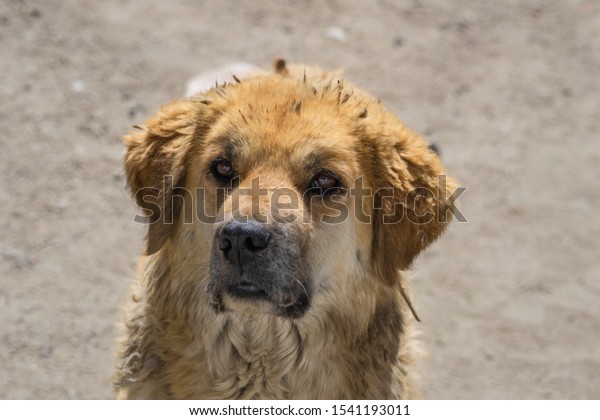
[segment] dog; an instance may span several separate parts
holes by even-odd
[[[341,78],[338,74],[277,61],[272,72],[235,80],[163,106],[155,116],[123,137],[127,148],[124,164],[128,185],[148,224],[145,255],[141,257],[125,314],[124,337],[120,345],[115,384],[119,399],[405,399],[419,396],[411,370],[416,348],[412,325],[413,311],[403,270],[408,269],[417,255],[443,233],[451,217],[453,181],[446,177],[439,159],[423,138],[406,127],[371,96]]]

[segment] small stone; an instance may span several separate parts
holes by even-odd
[[[347,35],[345,31],[341,28],[336,26],[332,26],[332,27],[327,28],[326,33],[328,37],[337,41],[342,42],[346,42],[347,38]]]
[[[71,87],[74,92],[82,92],[85,88],[85,83],[81,80],[77,79],[72,82]]]
[[[33,265],[33,261],[28,254],[18,251],[7,251],[2,253],[3,259],[13,262],[15,268],[19,269],[23,269]]]
[[[46,338],[40,349],[39,353],[40,357],[44,358],[44,359],[48,358],[52,355],[53,351],[53,347],[50,343],[49,339],[47,338]]]
[[[17,256],[14,261],[15,265],[18,269],[22,269],[32,265],[32,262],[30,258],[26,254],[22,254],[22,255]]]
[[[399,48],[403,46],[404,44],[404,40],[402,37],[398,36],[393,39],[392,44],[395,48]]]
[[[140,117],[144,114],[145,114],[146,110],[144,106],[140,104],[135,104],[129,109],[128,114],[129,118],[134,119],[136,119]]]

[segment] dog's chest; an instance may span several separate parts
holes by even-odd
[[[223,327],[212,343],[207,343],[206,356],[209,374],[209,387],[218,394],[217,398],[266,399],[280,399],[289,398],[302,354],[302,340],[297,330],[291,323],[268,316],[244,321],[234,320],[224,323]]]

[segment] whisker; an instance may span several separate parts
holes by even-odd
[[[301,286],[305,293],[305,294],[307,297],[309,304],[312,304],[310,296],[306,288],[302,283],[301,281],[294,277],[293,279]]]

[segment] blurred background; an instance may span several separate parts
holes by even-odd
[[[414,301],[423,322],[420,327],[428,355],[418,365],[424,397],[439,399],[600,398],[600,224],[597,210],[600,206],[600,2],[593,0],[480,1],[406,0],[191,1],[105,0],[1,0],[0,13],[0,399],[112,398],[111,378],[119,306],[126,293],[143,240],[144,227],[131,222],[136,210],[123,184],[121,135],[153,114],[159,105],[183,94],[187,80],[198,73],[242,60],[268,69],[274,56],[285,56],[289,62],[317,64],[326,69],[344,68],[346,77],[379,98],[408,125],[439,145],[447,171],[468,188],[457,204],[469,223],[454,223],[447,234],[418,259],[412,277]]]

